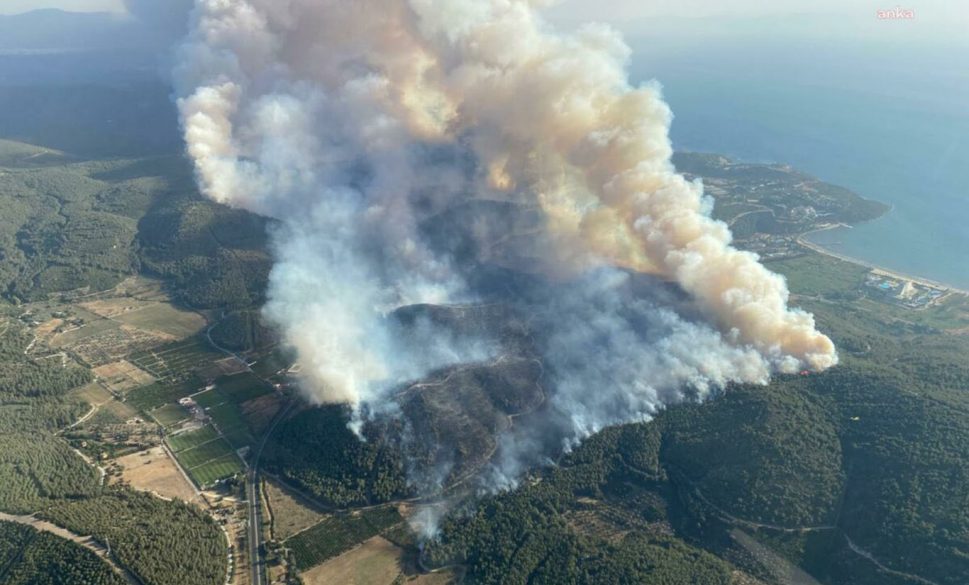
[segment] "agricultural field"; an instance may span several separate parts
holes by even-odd
[[[246,423],[242,416],[241,409],[234,403],[230,402],[226,402],[207,409],[206,411],[212,418],[217,427],[224,433],[229,431],[246,427]]]
[[[166,380],[180,377],[184,378],[186,374],[206,365],[211,362],[223,358],[222,354],[211,348],[201,338],[192,338],[186,340],[170,344],[150,350],[138,352],[130,356],[129,360],[142,369],[148,372],[159,380]]]
[[[205,319],[199,314],[175,307],[169,303],[145,301],[137,301],[132,305],[130,299],[119,299],[103,308],[116,310],[120,306],[124,307],[121,311],[110,316],[115,320],[128,326],[154,333],[161,337],[166,336],[173,340],[184,339],[194,335],[203,329],[205,325]]]
[[[236,375],[224,377],[215,381],[217,391],[228,399],[237,404],[249,401],[270,393],[274,390],[259,378],[253,374],[248,372],[244,372]]]
[[[202,383],[199,379],[189,378],[181,380],[160,381],[133,391],[127,397],[127,403],[140,410],[150,411],[170,403],[174,403],[183,398],[197,391]]]
[[[122,395],[134,389],[151,384],[156,380],[152,376],[124,359],[114,363],[104,365],[94,368],[93,372],[100,382],[112,392]]]
[[[220,480],[236,475],[243,472],[244,468],[239,458],[234,453],[214,460],[211,460],[204,464],[188,470],[189,474],[199,486],[209,486]]]
[[[133,351],[143,351],[170,340],[170,336],[140,329],[112,319],[106,318],[76,305],[53,305],[49,304],[31,305],[31,309],[39,316],[42,311],[64,316],[46,322],[40,326],[43,337],[38,338],[53,349],[70,351],[92,367],[98,367],[120,361]]]
[[[258,359],[251,367],[253,372],[258,376],[265,379],[270,379],[277,375],[278,373],[287,369],[293,365],[293,360],[285,355],[282,351],[277,349]]]
[[[89,418],[84,419],[83,425],[100,424],[114,424],[123,423],[138,417],[138,412],[128,404],[116,400],[114,396],[99,383],[91,383],[71,391],[68,395],[84,403],[95,410],[86,414]]]
[[[238,404],[259,398],[273,392],[271,387],[253,374],[248,371],[234,375],[221,377],[214,382],[214,388],[195,395],[193,399],[200,405],[207,408],[230,402]]]
[[[268,428],[274,418],[284,406],[284,400],[280,395],[273,393],[246,402],[240,405],[242,409],[242,415],[247,422],[250,429],[257,435],[262,435]]]
[[[172,435],[167,438],[168,443],[173,452],[177,453],[195,447],[213,440],[219,436],[215,429],[210,426],[206,426],[199,429]]]
[[[70,391],[69,396],[83,402],[91,407],[99,407],[113,400],[114,396],[97,383],[91,383]]]
[[[366,541],[358,547],[301,574],[301,579],[305,585],[327,585],[336,583],[352,585],[394,585],[402,574],[402,549],[380,536],[376,536]]]
[[[167,404],[149,412],[149,415],[163,427],[169,428],[179,424],[189,419],[191,415],[185,408],[177,404]]]
[[[205,487],[217,481],[237,474],[244,470],[243,463],[236,454],[234,446],[211,426],[208,425],[200,429],[169,436],[167,442],[181,465],[200,487]]]
[[[120,479],[135,489],[156,494],[167,499],[175,498],[188,502],[199,500],[193,487],[181,473],[162,447],[154,447],[149,449],[121,457],[113,461],[121,467],[121,475]]]
[[[223,432],[224,437],[236,450],[251,446],[255,443],[255,439],[246,427],[238,427]]]
[[[214,459],[234,454],[234,449],[221,437],[193,448],[180,451],[176,455],[180,463],[187,469],[191,469]]]
[[[294,552],[297,568],[301,571],[306,571],[340,554],[398,524],[402,519],[395,507],[384,507],[345,515],[328,517],[313,527],[285,541],[285,545]]]

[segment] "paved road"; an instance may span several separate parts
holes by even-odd
[[[268,584],[265,559],[263,553],[262,509],[261,504],[259,474],[258,465],[265,446],[278,424],[284,420],[296,402],[291,399],[288,404],[277,414],[271,426],[262,438],[253,455],[246,477],[246,491],[248,511],[248,534],[251,581],[252,585],[264,585]]]
[[[262,554],[261,506],[260,504],[258,474],[255,460],[246,476],[246,490],[248,510],[248,536],[251,579],[252,585],[265,585],[268,581],[265,568],[265,560]]]

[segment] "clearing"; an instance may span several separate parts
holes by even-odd
[[[121,360],[116,362],[107,364],[94,368],[93,372],[99,380],[103,384],[112,392],[119,394],[124,394],[133,389],[151,384],[156,381],[151,375],[125,360]]]
[[[337,583],[352,585],[392,585],[402,573],[402,550],[382,537],[377,536],[365,541],[362,545],[302,574],[301,578],[306,585],[326,585]]]
[[[264,493],[267,497],[272,519],[272,532],[273,538],[280,541],[288,539],[296,534],[317,524],[328,516],[318,512],[300,502],[299,496],[292,494],[285,488],[273,481],[266,480],[264,484]]]
[[[163,447],[159,446],[119,458],[114,461],[122,468],[122,480],[126,481],[134,488],[139,490],[153,493],[167,499],[180,499],[187,502],[198,502],[198,497],[194,489],[185,478],[167,454]]]

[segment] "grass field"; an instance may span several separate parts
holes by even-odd
[[[192,398],[200,407],[207,408],[221,404],[226,401],[225,397],[215,389],[207,390],[192,396]]]
[[[255,439],[245,426],[240,428],[232,429],[223,433],[223,435],[228,442],[232,445],[234,449],[240,449],[244,447],[254,445]]]
[[[251,400],[263,396],[272,392],[272,388],[255,375],[249,372],[242,372],[242,373],[221,378],[216,381],[216,386],[218,391],[229,400],[237,404]]]
[[[91,383],[71,391],[70,395],[92,406],[97,406],[114,399],[112,395],[100,385],[96,383]]]
[[[292,365],[292,360],[288,359],[278,349],[274,351],[258,360],[252,367],[252,371],[258,376],[262,378],[269,378],[273,376],[278,372]]]
[[[206,426],[196,430],[174,435],[168,437],[167,441],[172,451],[176,453],[193,448],[218,438],[218,434],[212,426]]]
[[[170,427],[175,425],[188,419],[190,415],[189,412],[178,404],[167,404],[159,408],[152,410],[149,414],[161,425],[165,427]]]
[[[170,335],[178,339],[183,339],[198,333],[205,325],[204,318],[193,312],[183,310],[166,303],[158,303],[117,316],[116,320],[131,326],[151,331],[156,331]]]
[[[233,476],[244,471],[242,463],[236,455],[232,454],[208,462],[200,466],[189,470],[188,473],[199,486],[208,486],[219,480]]]
[[[129,420],[137,416],[137,412],[130,406],[116,400],[112,394],[96,383],[92,383],[72,391],[72,396],[98,409],[99,417],[97,413],[87,423],[101,422],[107,424],[111,421],[119,423]]]
[[[329,517],[313,527],[300,533],[286,541],[286,546],[294,552],[297,566],[302,572],[322,563],[379,534],[384,530],[400,522],[401,518],[395,507],[385,507],[347,515]]]
[[[210,408],[206,410],[221,431],[226,432],[234,429],[245,428],[246,424],[239,406],[231,402],[227,402]]]
[[[111,400],[102,405],[99,409],[99,412],[107,412],[122,421],[128,421],[138,416],[138,411],[136,410],[126,403],[121,402],[117,400]]]
[[[221,438],[216,439],[192,448],[180,451],[175,455],[184,467],[190,469],[198,466],[215,459],[229,455],[234,454],[234,451],[228,442]]]
[[[153,377],[124,359],[120,361],[100,366],[92,370],[98,379],[112,391],[120,394],[124,394],[134,389],[151,384],[155,381]]]
[[[200,405],[206,408],[229,402],[240,404],[260,397],[269,394],[273,391],[270,386],[251,373],[244,372],[235,375],[222,377],[215,381],[215,387],[192,397]]]

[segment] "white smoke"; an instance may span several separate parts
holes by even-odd
[[[838,363],[833,343],[816,330],[812,315],[790,308],[785,280],[763,268],[755,255],[733,249],[727,226],[710,218],[711,205],[698,182],[688,182],[673,169],[668,132],[671,116],[657,85],[631,86],[625,73],[629,50],[611,29],[591,24],[571,35],[557,34],[540,19],[541,0],[196,0],[189,37],[180,51],[177,91],[186,140],[203,192],[212,199],[281,220],[266,314],[279,326],[304,365],[304,390],[317,401],[363,404],[379,401],[393,384],[433,367],[483,356],[481,346],[408,352],[384,318],[390,310],[411,303],[453,303],[471,296],[448,257],[423,242],[418,225],[437,213],[466,200],[499,200],[541,210],[543,231],[510,239],[531,265],[516,267],[571,282],[563,296],[548,300],[561,317],[551,321],[547,357],[558,373],[552,401],[575,439],[610,424],[643,418],[687,391],[698,397],[731,381],[765,382],[771,369],[826,368]],[[651,274],[680,286],[699,308],[702,319],[683,317],[673,308],[618,295],[624,277],[612,267]]]

